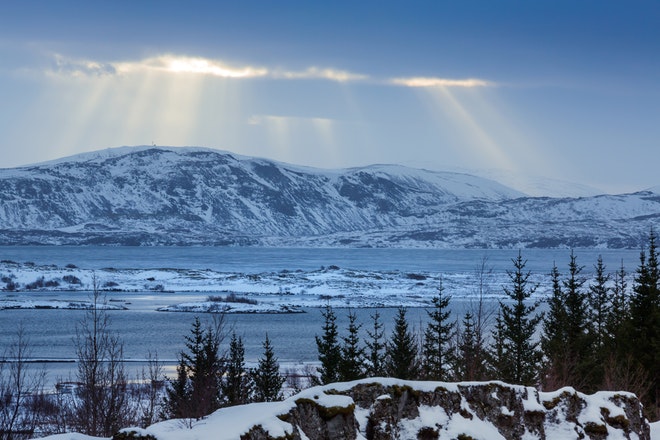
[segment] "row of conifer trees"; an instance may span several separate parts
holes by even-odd
[[[538,286],[532,282],[520,252],[512,261],[513,269],[508,271],[509,283],[502,289],[506,297],[495,311],[488,310],[481,299],[457,321],[450,315],[451,296],[440,285],[430,307],[425,329],[415,332],[410,328],[404,307],[398,310],[391,334],[386,338],[380,313],[376,310],[366,331],[366,338],[361,339],[361,325],[350,310],[345,334],[340,337],[333,308],[326,307],[321,335],[316,337],[320,366],[318,370],[320,383],[326,383],[378,376],[389,376],[403,379],[450,380],[498,380],[553,390],[567,385],[588,393],[600,390],[624,390],[636,393],[644,403],[649,419],[658,420],[660,357],[660,274],[656,238],[652,230],[646,248],[641,251],[639,264],[634,274],[628,274],[622,264],[616,272],[609,274],[600,256],[594,266],[594,275],[590,281],[582,275],[583,266],[578,264],[576,256],[571,252],[567,274],[562,275],[555,265],[550,271],[551,289],[544,312],[540,311],[541,302],[532,299]]]
[[[282,396],[281,392],[285,379],[280,373],[280,367],[271,342],[267,334],[263,344],[263,354],[255,368],[246,368],[244,356],[244,345],[241,337],[232,332],[230,337],[228,353],[221,353],[221,345],[227,333],[224,328],[224,315],[219,315],[212,323],[203,328],[199,318],[195,318],[189,335],[185,337],[186,350],[181,352],[176,377],[169,382],[163,404],[162,417],[170,418],[198,419],[221,407],[238,405],[253,402],[267,402],[281,400]]]
[[[429,310],[425,329],[414,331],[409,324],[405,307],[399,308],[390,333],[386,335],[381,313],[376,309],[367,328],[363,331],[355,313],[349,310],[347,330],[340,336],[335,312],[329,305],[322,311],[323,323],[321,334],[316,337],[319,365],[312,381],[322,384],[371,377],[452,381],[497,380],[550,390],[568,386],[590,393],[599,390],[626,390],[636,393],[642,400],[651,419],[657,420],[660,361],[660,271],[655,233],[651,232],[646,249],[641,250],[639,264],[634,274],[628,274],[622,264],[615,273],[608,273],[601,257],[595,263],[593,277],[588,281],[571,251],[566,275],[562,275],[555,265],[550,272],[551,289],[544,312],[540,311],[541,302],[533,299],[538,286],[532,282],[521,253],[512,261],[513,269],[508,271],[509,283],[503,287],[504,298],[495,310],[489,310],[483,298],[483,268],[479,278],[479,294],[474,305],[458,320],[451,317],[451,297],[441,284]],[[232,333],[228,354],[220,356],[218,351],[225,332],[218,323],[204,329],[197,318],[186,341],[187,352],[182,352],[177,377],[169,384],[164,406],[166,417],[201,417],[222,406],[280,399],[283,380],[268,337],[264,343],[264,354],[257,369],[245,368],[243,341]]]

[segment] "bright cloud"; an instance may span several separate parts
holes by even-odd
[[[184,73],[215,76],[225,78],[245,78],[262,77],[268,75],[268,69],[262,67],[248,66],[232,66],[220,61],[198,57],[190,57],[166,55],[133,62],[123,62],[115,64],[119,73],[147,72],[152,71],[171,73]]]
[[[319,117],[310,117],[288,116],[255,114],[250,116],[247,120],[247,125],[262,125],[262,124],[274,121],[285,121],[289,123],[312,123],[316,125],[330,125],[337,121],[332,119]]]
[[[299,71],[280,69],[270,69],[266,67],[245,65],[241,66],[231,65],[222,61],[200,57],[194,57],[170,55],[164,55],[136,61],[109,62],[105,63],[88,60],[79,60],[69,59],[60,55],[55,55],[55,68],[48,73],[59,76],[80,77],[88,77],[110,75],[124,75],[156,72],[161,73],[203,75],[234,79],[263,77],[288,80],[303,79],[318,79],[339,82],[345,82],[363,80],[368,78],[368,76],[347,71],[329,68],[320,68],[315,66]]]
[[[117,73],[116,67],[111,63],[107,63],[85,60],[75,60],[64,57],[60,55],[55,55],[54,60],[55,64],[54,69],[48,71],[49,74],[62,75],[60,76],[83,77],[114,75]]]
[[[55,68],[47,73],[55,76],[76,77],[92,77],[151,73],[184,74],[236,79],[259,78],[267,78],[287,80],[302,80],[309,79],[324,80],[343,83],[369,80],[370,76],[339,69],[314,66],[301,70],[291,70],[250,65],[233,65],[220,60],[201,57],[181,56],[168,54],[135,61],[103,62],[91,60],[75,60],[59,55],[55,55]],[[416,88],[431,88],[435,87],[464,88],[492,87],[496,83],[476,78],[455,79],[436,77],[423,77],[402,77],[385,80],[387,84]]]
[[[314,67],[310,67],[303,71],[293,72],[295,71],[277,71],[272,75],[277,78],[292,79],[323,79],[340,82],[356,81],[368,79],[368,75],[357,74],[349,72],[350,71]]]
[[[453,79],[434,77],[406,77],[402,78],[394,78],[389,81],[391,84],[409,87],[459,87],[463,88],[486,87],[494,86],[494,83],[476,78],[458,79]]]

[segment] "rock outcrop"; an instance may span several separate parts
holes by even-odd
[[[180,421],[161,422],[145,430],[131,429],[122,431],[116,439],[136,438],[165,440],[190,438],[209,439],[264,440],[288,439],[295,440],[325,440],[456,439],[460,440],[569,439],[629,439],[650,440],[649,424],[643,416],[641,404],[634,394],[623,392],[601,392],[591,395],[582,394],[569,387],[552,392],[540,392],[531,387],[509,385],[501,382],[476,382],[456,383],[403,381],[394,379],[369,379],[311,388],[282,402],[266,404],[254,404],[220,410],[186,430]]]

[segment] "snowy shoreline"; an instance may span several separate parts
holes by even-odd
[[[470,298],[479,294],[474,288],[478,284],[475,273],[412,272],[392,270],[357,270],[341,268],[333,265],[313,270],[285,270],[259,273],[221,272],[208,269],[86,269],[70,264],[65,267],[6,261],[0,262],[0,308],[90,308],[84,301],[71,301],[71,305],[61,299],[41,298],[49,293],[59,294],[91,292],[95,286],[111,301],[122,293],[139,292],[164,299],[174,296],[180,301],[156,309],[163,312],[286,313],[301,313],[303,308],[331,306],[360,308],[371,307],[428,307],[441,284],[447,293],[456,298]],[[503,298],[502,286],[508,282],[507,273],[491,273],[485,280],[483,292],[485,296],[494,299]],[[110,308],[126,308],[121,304],[113,305],[105,304]],[[533,275],[536,281],[541,282],[545,275]],[[543,293],[540,288],[536,296]]]

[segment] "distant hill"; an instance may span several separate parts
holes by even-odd
[[[381,165],[335,170],[309,168],[200,148],[123,147],[69,157],[30,166],[0,170],[0,244],[204,245],[436,247],[447,248],[499,247],[504,248],[548,247],[637,247],[660,218],[660,195],[650,191],[621,195],[603,195],[575,198],[531,197],[492,180],[461,173],[427,171],[392,165]]]

